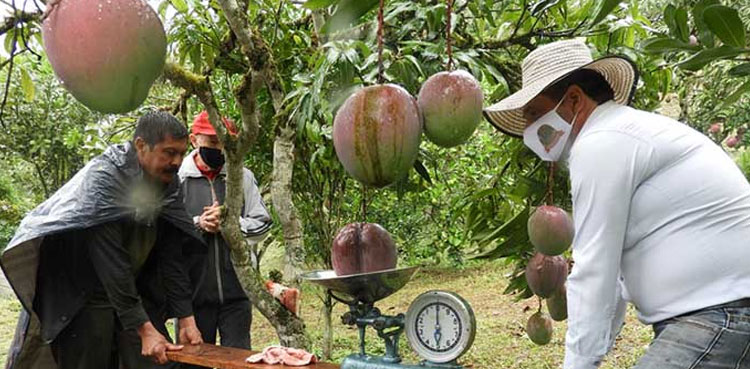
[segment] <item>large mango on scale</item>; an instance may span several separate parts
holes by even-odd
[[[375,272],[395,268],[397,264],[397,249],[395,243],[388,232],[380,224],[368,223],[350,223],[340,230],[333,241],[331,252],[331,258],[333,269],[338,276]]]

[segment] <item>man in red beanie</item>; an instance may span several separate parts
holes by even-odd
[[[189,138],[194,149],[183,161],[179,173],[186,210],[202,233],[208,247],[208,257],[206,261],[203,282],[196,292],[193,304],[195,320],[205,342],[216,343],[216,334],[218,329],[222,346],[250,349],[250,339],[251,309],[249,300],[239,282],[232,265],[230,250],[220,232],[220,206],[224,202],[226,190],[223,146],[208,118],[207,112],[203,111],[195,117]],[[240,228],[250,243],[257,243],[266,236],[272,224],[271,218],[260,195],[254,175],[249,169],[243,168],[244,205],[240,222]],[[232,121],[224,118],[224,123],[232,135],[237,133]]]

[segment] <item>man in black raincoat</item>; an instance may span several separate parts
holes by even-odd
[[[184,207],[176,175],[187,148],[187,130],[174,116],[163,112],[150,112],[139,118],[132,143],[112,146],[91,161],[57,192],[25,217],[12,240],[0,257],[0,265],[24,307],[9,357],[8,369],[36,368],[85,369],[145,368],[167,363],[165,352],[182,348],[171,343],[164,322],[171,317],[179,318],[179,343],[201,343],[202,339],[195,323],[191,304],[193,287],[202,276],[187,269],[189,257],[206,251]]]

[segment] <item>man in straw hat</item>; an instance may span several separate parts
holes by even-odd
[[[545,161],[564,161],[569,169],[576,236],[573,245],[574,266],[567,282],[568,324],[564,369],[596,368],[613,343],[624,321],[626,300],[634,304],[642,322],[653,325],[655,339],[635,368],[750,368],[750,191],[750,185],[730,157],[708,138],[688,126],[666,117],[628,107],[638,78],[634,64],[621,57],[605,57],[594,61],[587,46],[580,40],[565,40],[543,46],[530,53],[523,62],[523,89],[485,110],[486,117],[496,128],[509,135],[523,138],[526,145]]]

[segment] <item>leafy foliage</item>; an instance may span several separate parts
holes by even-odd
[[[484,123],[469,142],[459,148],[442,149],[426,142],[421,147],[418,167],[406,179],[387,189],[366,192],[342,170],[331,141],[332,120],[337,109],[355,89],[376,83],[378,69],[375,10],[378,1],[310,0],[300,7],[273,0],[249,1],[247,10],[253,29],[270,45],[286,95],[283,108],[295,128],[296,161],[293,186],[295,202],[303,221],[308,261],[311,266],[328,267],[330,242],[338,229],[348,222],[363,220],[362,203],[367,203],[367,221],[378,222],[391,232],[399,244],[402,263],[463,265],[467,258],[504,258],[516,267],[507,292],[528,293],[522,271],[531,250],[526,238],[524,218],[543,199],[549,169],[518,141],[497,133]],[[745,145],[750,139],[743,129],[750,115],[746,93],[750,88],[746,28],[750,6],[725,4],[717,0],[677,1],[667,6],[661,1],[569,0],[519,1],[456,0],[452,18],[454,63],[480,80],[488,106],[521,86],[520,63],[528,52],[545,43],[569,37],[586,37],[595,57],[614,53],[631,58],[643,73],[634,106],[648,110],[657,109],[666,96],[677,95],[681,118],[705,133],[712,123],[722,122],[722,130],[710,136],[718,142],[739,135]],[[110,143],[128,139],[137,112],[119,118],[92,113],[70,98],[56,81],[47,63],[20,56],[13,71],[4,134],[0,139],[2,162],[20,169],[13,173],[38,174],[30,190],[34,204],[67,180],[83,163]],[[236,120],[240,115],[232,90],[249,66],[237,48],[218,4],[213,0],[164,0],[157,8],[163,19],[168,17],[169,57],[199,74],[211,70],[211,82],[220,110]],[[385,11],[384,80],[399,84],[415,95],[427,77],[446,68],[447,60],[445,32],[446,2],[433,0],[389,0]],[[258,99],[260,133],[247,163],[264,185],[270,182],[274,141],[279,129],[270,96],[262,92]],[[144,109],[173,106],[180,96],[173,88],[157,82]],[[554,196],[558,206],[571,210],[565,168],[556,171]],[[31,41],[31,48],[40,53],[38,26],[32,23],[6,33],[6,44],[18,34]],[[203,107],[191,97],[179,114],[186,123]],[[10,180],[10,187],[20,188],[22,181]]]
[[[24,214],[30,209],[31,201],[23,196],[18,189],[14,186],[9,177],[0,177],[0,245],[6,245],[12,237],[16,227],[23,217]]]
[[[750,49],[746,35],[747,24],[743,23],[742,13],[746,14],[750,9],[750,4],[739,2],[730,6],[723,5],[717,0],[702,0],[691,4],[669,5],[664,10],[664,17],[668,27],[667,31],[659,30],[657,36],[644,41],[642,45],[643,51],[662,57],[662,63],[679,67],[678,76],[683,82],[677,92],[681,97],[693,95],[697,98],[698,104],[685,104],[681,118],[687,119],[691,124],[706,131],[709,125],[721,122],[722,128],[721,133],[711,133],[712,137],[720,142],[732,134],[739,140],[741,145],[747,144],[744,133],[749,103],[746,95],[750,90],[750,83],[747,77],[750,76]],[[731,122],[726,122],[728,116]],[[732,83],[725,82],[732,79]]]

